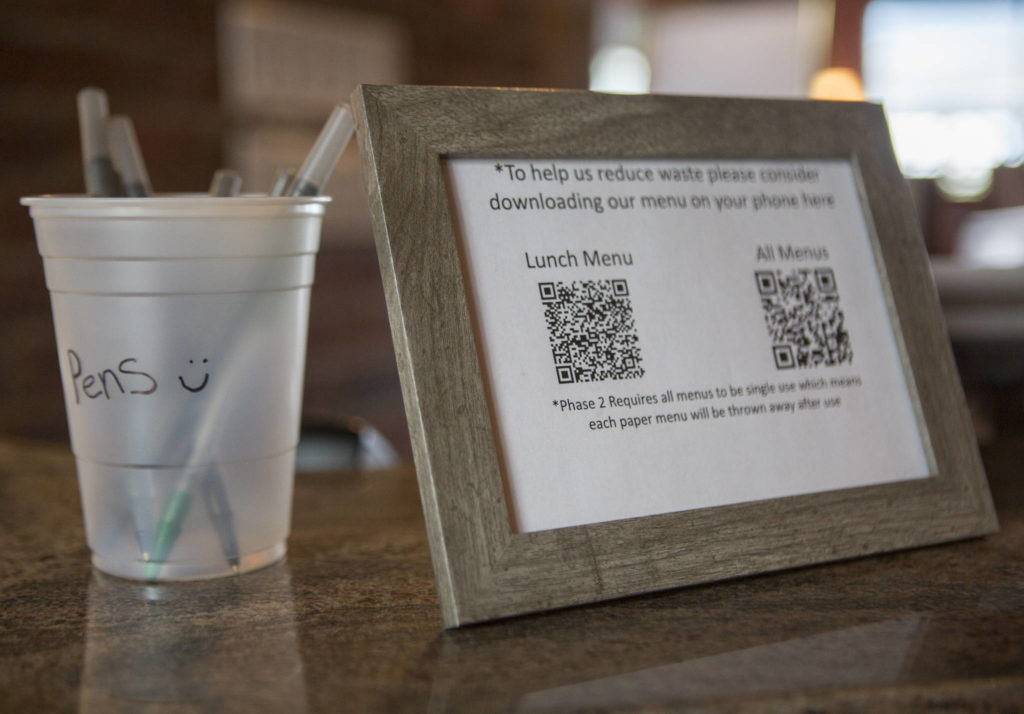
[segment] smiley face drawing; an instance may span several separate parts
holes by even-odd
[[[195,393],[202,391],[207,385],[209,378],[209,373],[205,372],[199,385],[194,387],[187,383],[184,376],[179,375],[178,378],[183,388],[190,392]],[[201,361],[202,364],[206,364],[209,360],[204,357]],[[188,364],[194,365],[196,360],[190,359]]]

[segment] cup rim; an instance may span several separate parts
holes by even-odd
[[[24,196],[19,199],[19,203],[25,206],[48,205],[53,206],[58,204],[73,208],[127,207],[141,205],[169,207],[176,203],[183,203],[190,206],[201,205],[212,206],[220,204],[231,205],[289,205],[326,204],[332,201],[331,196],[270,196],[266,194],[254,193],[228,197],[219,197],[197,192],[184,192],[180,193],[163,193],[145,197],[94,197],[84,194],[44,194]]]

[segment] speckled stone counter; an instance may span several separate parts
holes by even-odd
[[[905,711],[1024,712],[1024,439],[983,451],[1001,521],[1000,534],[984,539],[639,597],[445,632],[442,626],[412,469],[378,474],[339,473],[298,476],[288,560],[256,573],[203,583],[147,585],[105,576],[91,569],[81,521],[74,466],[67,448],[0,441],[0,711],[164,712],[509,711],[675,710],[740,712]]]

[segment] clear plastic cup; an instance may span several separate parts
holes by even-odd
[[[298,440],[309,300],[325,198],[180,196],[139,198],[35,197],[21,199],[32,215],[51,300],[72,449],[76,458],[86,532],[94,565],[107,573],[129,578],[160,579],[208,578],[260,568],[283,557],[289,528],[295,448]]]

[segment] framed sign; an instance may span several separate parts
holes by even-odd
[[[380,262],[443,616],[447,626],[991,533],[997,524],[907,187],[893,157],[882,108],[860,103],[608,95],[580,92],[361,86],[353,98]]]

